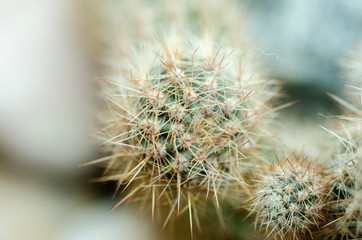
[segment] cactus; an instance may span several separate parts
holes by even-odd
[[[360,93],[356,95],[357,104],[352,104],[333,95],[331,95],[334,99],[343,105],[346,109],[346,113],[339,117],[340,123],[333,130],[329,130],[332,134],[336,136],[338,140],[335,148],[336,150],[331,161],[331,169],[335,171],[336,175],[331,188],[328,199],[328,206],[327,210],[328,216],[328,222],[326,225],[326,235],[331,239],[357,239],[362,238],[362,159],[361,152],[362,154],[362,119],[361,102],[358,101],[358,95],[362,96],[362,89],[353,87],[354,91]]]
[[[245,184],[238,178],[251,157],[256,155],[262,146],[257,143],[262,135],[258,129],[263,115],[274,111],[265,104],[273,94],[267,91],[269,84],[254,78],[242,74],[230,53],[219,48],[213,48],[212,44],[200,40],[197,48],[192,45],[180,43],[161,46],[162,51],[150,65],[134,66],[144,70],[134,70],[129,78],[119,75],[115,82],[108,81],[109,90],[104,89],[110,105],[106,112],[105,127],[101,132],[112,156],[97,161],[109,160],[105,176],[98,179],[100,181],[118,181],[119,189],[124,182],[123,189],[127,189],[128,193],[116,206],[127,200],[140,198],[150,203],[153,215],[157,206],[169,206],[165,224],[177,213],[189,212],[192,231],[192,215],[197,219],[198,202],[205,203],[205,199],[213,196],[215,204],[219,206],[220,195],[225,195],[224,189],[238,187],[233,181]],[[153,49],[158,49],[157,45],[152,45]],[[256,157],[253,161],[258,161]]]
[[[306,158],[288,157],[283,161],[272,165],[270,169],[260,175],[253,194],[251,208],[251,212],[256,214],[256,219],[255,224],[265,231],[267,239],[301,239],[308,234],[312,234],[312,230],[318,227],[319,223],[323,218],[321,211],[324,203],[325,183],[321,175],[306,162]]]
[[[329,200],[328,212],[329,220],[328,224],[326,225],[327,231],[326,235],[327,235],[329,239],[357,239],[362,237],[362,227],[361,210],[357,198],[358,191],[357,190],[357,181],[356,183],[357,175],[357,166],[352,165],[341,167],[341,174],[333,181],[328,200]]]

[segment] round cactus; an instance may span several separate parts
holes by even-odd
[[[152,203],[152,213],[156,206],[170,206],[166,222],[177,212],[183,212],[188,210],[189,214],[197,214],[194,205],[198,202],[204,202],[209,196],[213,196],[217,206],[220,199],[220,192],[229,187],[237,188],[230,181],[239,181],[238,176],[251,157],[257,155],[257,150],[263,146],[258,144],[261,114],[265,115],[274,111],[265,105],[272,95],[268,90],[268,83],[256,79],[257,76],[247,72],[247,67],[239,57],[236,66],[233,58],[230,54],[201,41],[198,48],[191,45],[178,44],[161,48],[160,53],[147,64],[134,66],[130,77],[118,76],[115,81],[106,81],[110,83],[104,93],[108,98],[109,107],[105,112],[105,126],[101,132],[111,156],[102,160],[109,160],[106,175],[98,180],[103,181],[115,181],[129,192],[119,203],[138,196]]]
[[[309,166],[307,167],[297,159],[293,158],[287,158],[284,162],[273,166],[264,174],[258,182],[254,194],[252,206],[252,210],[256,215],[256,224],[259,224],[261,229],[264,229],[268,238],[275,239],[300,239],[299,237],[308,233],[315,227],[322,218],[321,212],[323,204],[323,199],[325,187],[321,177],[316,171]]]
[[[354,88],[359,93],[355,98],[358,104],[351,104],[335,96],[332,97],[342,104],[346,109],[346,113],[339,117],[339,125],[335,126],[333,130],[329,130],[333,135],[337,136],[338,141],[336,141],[335,151],[331,160],[331,169],[336,172],[336,176],[332,184],[328,199],[328,207],[326,211],[328,217],[325,229],[326,235],[331,239],[357,239],[362,238],[362,149],[362,103],[357,101],[358,97],[361,93],[362,89]]]

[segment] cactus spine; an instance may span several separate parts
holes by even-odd
[[[244,77],[238,69],[230,52],[224,51],[219,47],[215,48],[208,42],[200,41],[197,48],[184,43],[164,45],[148,67],[142,66],[142,71],[133,71],[130,77],[119,76],[113,81],[106,81],[108,85],[104,87],[109,106],[106,112],[105,126],[102,131],[105,142],[111,152],[107,168],[108,172],[99,181],[115,181],[129,192],[117,205],[127,200],[140,198],[152,203],[152,215],[158,206],[169,206],[165,224],[172,217],[184,212],[188,212],[192,221],[192,214],[197,219],[197,212],[208,198],[212,197],[217,207],[222,196],[227,194],[224,190],[237,187],[236,183],[245,184],[237,177],[243,172],[243,168],[260,147],[257,143],[259,137],[258,124],[262,118],[257,116],[273,111],[265,105],[269,99],[268,84],[260,85],[261,81]],[[152,45],[153,49],[159,48]]]
[[[266,232],[266,237],[272,239],[302,239],[307,234],[312,234],[312,230],[315,229],[323,218],[322,214],[323,200],[325,193],[325,183],[320,174],[314,169],[308,163],[306,158],[287,157],[283,161],[272,165],[271,168],[262,174],[256,183],[251,211],[256,213],[256,224]]]

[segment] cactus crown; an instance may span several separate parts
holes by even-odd
[[[311,167],[305,167],[293,158],[287,158],[284,163],[272,167],[261,179],[256,188],[254,200],[251,211],[256,212],[256,223],[259,223],[261,228],[269,231],[269,237],[280,239],[298,239],[299,234],[309,231],[322,218],[321,213],[323,190],[323,185],[317,173]]]
[[[178,175],[184,181],[195,179],[200,183],[209,183],[219,176],[218,171],[229,169],[231,155],[235,154],[235,141],[243,138],[240,142],[245,141],[243,135],[247,130],[244,125],[246,116],[243,95],[238,93],[236,89],[232,88],[231,75],[219,68],[220,64],[212,66],[207,62],[193,58],[181,58],[175,61],[165,62],[160,68],[152,69],[152,74],[145,87],[135,100],[135,110],[138,114],[129,130],[130,137],[136,136],[134,144],[139,146],[144,158],[148,158],[147,164],[158,171],[158,174],[164,175],[167,179],[176,180]]]

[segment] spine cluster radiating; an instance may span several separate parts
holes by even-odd
[[[308,165],[302,160],[291,157],[286,159],[282,162],[272,166],[272,168],[262,174],[256,184],[254,193],[251,211],[256,213],[256,222],[260,227],[260,229],[266,231],[266,237],[272,239],[305,239],[300,237],[311,233],[312,230],[317,227],[321,219],[323,219],[322,212],[324,192],[325,192],[325,185],[319,173]]]
[[[344,60],[344,69],[338,73],[346,78],[347,87],[341,91],[345,97],[327,94],[341,105],[340,114],[323,118],[332,125],[321,124],[324,131],[318,138],[308,137],[308,142],[301,143],[302,150],[299,155],[291,151],[305,137],[297,136],[304,130],[290,124],[284,125],[283,117],[291,116],[282,112],[278,118],[274,113],[297,102],[278,105],[281,101],[273,98],[286,96],[277,92],[279,85],[277,81],[266,79],[259,70],[260,62],[255,56],[267,57],[281,63],[278,55],[247,42],[242,25],[248,12],[240,11],[239,2],[234,0],[216,1],[204,1],[174,0],[166,1],[128,0],[115,2],[111,1],[93,3],[94,11],[99,13],[98,18],[93,16],[94,25],[108,25],[98,29],[100,66],[104,78],[97,81],[104,97],[104,106],[99,114],[99,130],[96,135],[101,141],[101,150],[106,156],[86,164],[104,164],[105,169],[103,175],[94,180],[101,182],[112,181],[117,183],[115,195],[119,200],[113,208],[125,203],[134,206],[138,212],[161,224],[162,230],[167,226],[178,235],[185,226],[194,238],[194,227],[211,237],[218,231],[235,239],[262,239],[285,240],[324,239],[330,240],[349,239],[362,239],[362,62],[361,47],[352,55]],[[309,102],[309,94],[296,95],[304,97],[301,101]],[[251,225],[257,231],[248,231]],[[284,138],[283,134],[288,134],[291,138]],[[291,92],[287,83],[286,92]],[[220,224],[220,229],[212,229]],[[303,148],[312,145],[313,149]],[[291,80],[299,76],[290,76]]]
[[[120,188],[126,189],[129,194],[121,200],[119,204],[136,196],[152,204],[152,215],[157,206],[170,206],[166,222],[173,216],[188,210],[190,216],[196,212],[195,204],[203,202],[211,196],[217,207],[219,204],[221,191],[223,197],[228,196],[224,189],[237,187],[236,182],[242,183],[239,177],[248,161],[257,155],[257,150],[261,148],[257,143],[261,135],[259,128],[262,116],[273,111],[266,104],[272,95],[268,90],[268,84],[254,78],[250,73],[246,79],[247,68],[241,65],[241,58],[235,58],[231,52],[223,50],[219,47],[214,49],[202,42],[196,47],[188,43],[179,44],[174,47],[162,47],[151,62],[142,66],[132,66],[132,69],[143,69],[131,73],[128,77],[118,76],[112,81],[106,80],[104,86],[109,105],[105,114],[105,126],[101,132],[106,145],[112,155],[102,160],[109,160],[105,176],[98,180],[117,181]],[[142,62],[142,56],[137,60]]]
[[[330,131],[336,138],[335,152],[330,160],[331,166],[331,170],[335,172],[335,177],[332,183],[328,199],[328,222],[326,228],[327,235],[332,239],[357,239],[362,238],[362,106],[361,102],[362,98],[362,89],[354,87],[352,87],[353,99],[356,101],[350,103],[335,96],[332,97],[343,105],[345,109],[345,114],[339,117],[339,121]]]

